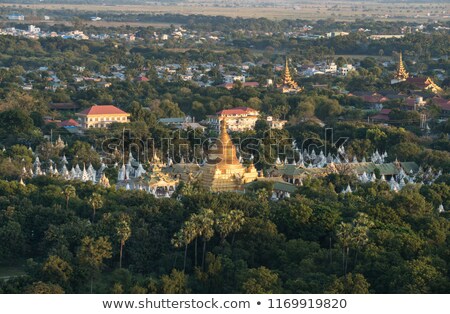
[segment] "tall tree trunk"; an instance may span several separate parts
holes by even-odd
[[[358,253],[359,249],[357,248],[355,251],[354,268],[355,266],[356,268]]]
[[[206,240],[203,240],[203,249],[202,264],[202,270],[204,271],[205,254],[206,252]]]
[[[346,248],[346,253],[345,266],[345,270],[344,274],[346,275],[347,273],[348,261],[349,251],[349,247]]]
[[[330,234],[329,243],[329,247],[330,263],[330,269],[332,266],[332,239]]]
[[[66,197],[66,210],[68,210],[68,207],[69,199],[70,198]]]
[[[92,223],[94,223],[95,219],[96,210],[94,206],[93,208],[93,214],[92,219]]]
[[[183,272],[185,272],[186,266],[187,252],[188,246],[186,243],[185,248],[184,257],[184,261]]]
[[[195,259],[194,266],[197,267],[198,254],[197,251],[198,253],[197,244],[197,237],[195,240]]]
[[[123,248],[123,242],[121,242],[120,251],[120,255],[119,268],[122,268],[122,264]]]

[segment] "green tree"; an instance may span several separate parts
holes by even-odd
[[[248,270],[247,278],[242,285],[242,289],[244,293],[251,294],[272,294],[281,292],[280,282],[278,274],[263,266],[258,268]]]
[[[84,237],[81,241],[81,246],[78,252],[78,258],[81,265],[85,266],[89,270],[90,274],[90,290],[92,294],[93,288],[93,281],[95,273],[99,271],[102,268],[104,259],[112,258],[112,247],[108,237],[100,237],[96,239],[89,237]]]
[[[162,287],[162,292],[165,294],[183,294],[190,293],[190,289],[188,287],[188,276],[183,272],[173,269],[170,275],[164,275],[161,277]]]
[[[120,242],[120,249],[119,264],[119,268],[122,268],[123,246],[124,248],[126,241],[130,238],[131,234],[131,228],[130,223],[131,221],[130,216],[122,212],[119,216],[118,223],[116,229],[116,233]]]
[[[95,220],[95,218],[96,210],[102,208],[103,206],[103,199],[102,195],[99,194],[94,192],[89,199],[88,202],[93,211],[92,216],[92,222],[96,221]]]
[[[62,193],[64,195],[66,203],[66,210],[68,210],[69,201],[70,199],[71,198],[76,196],[76,190],[74,186],[70,185],[66,185],[63,190]]]

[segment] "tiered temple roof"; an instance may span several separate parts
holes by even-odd
[[[402,81],[406,80],[409,76],[409,74],[406,70],[403,63],[402,56],[402,52],[400,52],[399,55],[399,62],[397,68],[396,74],[395,75],[395,79]]]
[[[279,87],[283,93],[297,93],[303,91],[303,88],[299,87],[297,83],[293,80],[290,73],[288,60],[286,57],[286,60],[284,72],[282,78],[283,78],[283,82],[281,86],[279,86]]]

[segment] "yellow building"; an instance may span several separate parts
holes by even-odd
[[[89,108],[77,114],[79,122],[82,128],[88,129],[89,128],[105,128],[112,123],[128,123],[130,115],[122,110],[112,105],[97,105]]]
[[[212,129],[220,130],[220,124],[225,118],[227,121],[227,127],[229,131],[236,132],[240,132],[254,129],[255,125],[257,121],[260,117],[260,113],[256,110],[248,107],[238,107],[230,109],[224,109],[218,112],[214,115],[208,116],[208,123]]]

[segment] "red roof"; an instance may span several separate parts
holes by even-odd
[[[450,111],[450,100],[448,100],[443,98],[434,97],[431,101],[432,103],[437,105],[438,106],[443,110],[446,111]]]
[[[382,109],[379,113],[373,116],[371,116],[371,119],[376,120],[380,120],[389,121],[389,115],[392,110],[393,109]]]
[[[147,82],[150,80],[146,77],[144,76],[140,76],[136,78],[136,81],[141,82]]]
[[[363,101],[370,103],[381,103],[389,100],[389,99],[380,95],[365,95],[360,97],[364,100]]]
[[[53,103],[49,104],[50,109],[59,110],[70,110],[79,109],[80,106],[76,103]]]
[[[423,89],[429,85],[429,83],[427,83],[427,78],[419,77],[410,77],[406,79],[406,82],[415,86]]]
[[[127,114],[127,113],[120,109],[112,105],[95,105],[80,112],[79,114],[84,115],[97,115],[116,114]]]
[[[257,82],[244,82],[243,84],[242,82],[242,87],[255,87],[253,88],[259,87],[259,83]],[[235,86],[235,84],[233,83],[225,83],[217,86],[222,87],[223,87],[229,90],[233,89]]]
[[[227,109],[226,109],[216,112],[217,115],[234,115],[245,114],[256,113],[257,111],[251,108],[247,107],[235,107],[237,108]]]
[[[68,119],[70,120],[66,120],[61,122],[56,125],[59,127],[78,127],[79,125],[79,123],[73,119]]]

